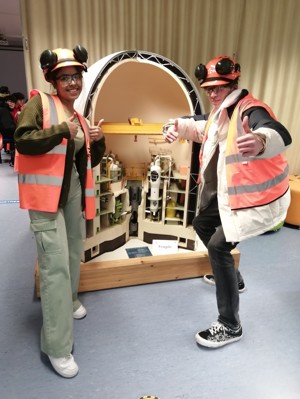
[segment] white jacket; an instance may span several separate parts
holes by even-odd
[[[208,136],[203,149],[203,153],[200,188],[199,208],[200,210],[213,194],[214,186],[210,187],[205,180],[205,176],[211,172],[208,168],[214,168],[213,157],[218,145],[219,147],[219,155],[217,161],[217,179],[216,186],[220,216],[226,239],[229,242],[238,242],[251,237],[259,235],[272,229],[285,220],[286,215],[290,202],[290,189],[282,197],[267,205],[239,210],[231,210],[228,201],[228,194],[225,167],[225,153],[229,121],[228,114],[226,108],[235,103],[241,93],[241,90],[236,90],[226,97],[219,109],[215,114],[212,122],[209,128]],[[207,120],[196,121],[192,118],[178,118],[178,137],[183,138],[197,142],[202,142],[203,137]],[[253,131],[253,133],[263,133],[266,137],[266,148],[264,154],[260,157],[267,158],[282,153],[286,148],[282,138],[275,130],[264,127]]]

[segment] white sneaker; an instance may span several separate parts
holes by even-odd
[[[72,354],[71,354],[66,357],[59,358],[55,358],[51,356],[48,356],[51,363],[54,369],[57,373],[63,377],[67,378],[71,378],[76,376],[78,374],[79,370],[78,366],[76,363]]]
[[[77,310],[73,312],[73,318],[79,320],[79,319],[83,319],[87,314],[86,308],[82,305],[80,305],[80,306]]]

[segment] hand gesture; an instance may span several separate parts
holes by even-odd
[[[252,133],[252,132],[249,126],[249,119],[247,115],[243,120],[242,124],[244,133],[242,136],[237,138],[237,146],[240,153],[245,157],[254,156],[258,155],[260,151],[264,148],[264,145],[262,139],[256,134]]]
[[[102,125],[104,121],[102,118],[96,126],[91,126],[89,132],[90,136],[90,140],[91,142],[95,141],[99,141],[103,136]]]
[[[70,136],[72,140],[73,139],[76,137],[78,130],[78,126],[77,124],[73,122],[76,117],[76,113],[74,111],[74,114],[69,118],[66,121],[67,124],[70,132]]]
[[[163,128],[163,134],[166,142],[168,143],[172,143],[178,139],[178,119],[175,119],[174,123],[167,123]]]

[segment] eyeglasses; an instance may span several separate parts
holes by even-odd
[[[71,75],[65,74],[60,76],[55,79],[57,81],[58,81],[64,85],[68,85],[72,83],[73,80],[75,83],[82,80],[82,74],[80,73],[76,73]]]
[[[224,89],[229,88],[229,86],[225,86],[219,85],[221,86],[215,86],[207,88],[208,87],[203,88],[207,96],[209,96],[213,94],[213,93],[217,95],[223,91]]]

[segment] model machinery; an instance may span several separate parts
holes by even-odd
[[[82,92],[74,107],[93,123],[97,124],[100,119],[104,119],[102,127],[106,142],[107,151],[99,167],[93,169],[95,183],[97,206],[97,215],[94,220],[86,222],[86,238],[84,244],[83,262],[86,262],[104,253],[113,251],[127,243],[132,236],[146,243],[152,243],[155,238],[177,240],[181,248],[194,249],[195,237],[191,222],[196,211],[198,158],[193,149],[193,143],[179,141],[172,144],[166,143],[163,134],[165,124],[171,125],[176,117],[186,115],[201,114],[200,99],[192,81],[177,64],[159,55],[141,51],[123,51],[105,57],[89,67],[87,73],[83,75],[84,83]]]
[[[155,162],[151,164],[150,171],[150,198],[149,196],[150,204],[150,211],[154,219],[159,217],[158,216],[159,206],[160,194],[161,172],[160,162],[160,158],[158,156],[155,160]]]

